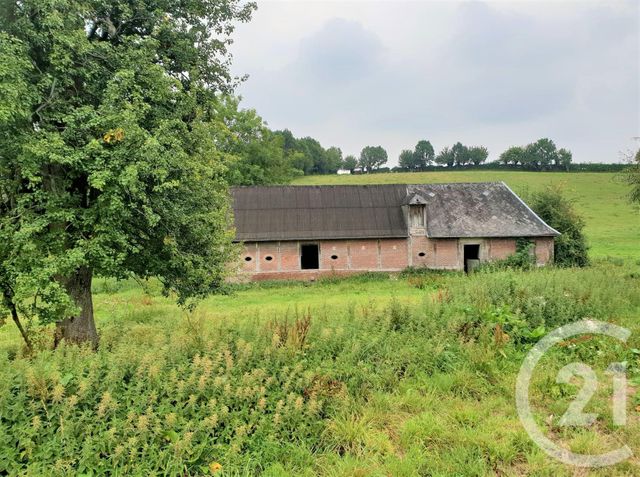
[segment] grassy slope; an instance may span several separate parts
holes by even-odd
[[[602,262],[590,269],[492,273],[488,275],[433,274],[391,279],[383,274],[310,284],[253,285],[230,296],[213,297],[188,317],[152,286],[145,294],[133,283],[98,282],[95,292],[102,344],[97,354],[71,349],[44,351],[31,360],[9,358],[18,351],[19,341],[12,327],[0,334],[13,339],[0,342],[0,382],[14,392],[0,393],[0,454],[5,451],[12,475],[18,462],[30,463],[26,475],[68,475],[117,468],[122,475],[209,475],[208,463],[221,462],[226,475],[310,476],[529,475],[575,475],[575,470],[554,462],[532,443],[521,427],[514,407],[513,384],[528,345],[515,344],[514,338],[496,346],[492,321],[498,316],[517,316],[527,324],[504,328],[512,337],[545,321],[549,328],[584,317],[613,321],[633,330],[628,348],[602,346],[590,340],[544,363],[533,385],[532,400],[548,413],[560,416],[580,386],[554,386],[557,369],[575,360],[586,361],[601,371],[610,362],[628,359],[634,377],[640,374],[640,360],[628,350],[639,347],[637,316],[640,309],[640,265]],[[577,452],[599,452],[623,441],[637,449],[640,443],[636,397],[630,402],[630,425],[620,430],[609,426],[609,389],[603,385],[588,410],[604,413],[596,430],[564,430],[554,425],[545,429]],[[308,338],[302,351],[295,344],[277,345],[273,340],[286,316],[292,324],[297,306],[300,315],[308,311],[312,317]],[[635,475],[639,470],[637,458],[593,475]]]
[[[586,232],[592,248],[590,253],[594,257],[614,256],[640,258],[640,215],[626,200],[627,188],[615,173],[547,173],[491,171],[454,171],[450,172],[396,173],[361,175],[306,176],[296,181],[296,185],[329,184],[425,183],[503,181],[518,193],[526,196],[527,192],[538,190],[550,184],[561,184],[569,196],[575,200],[576,207],[586,220]]]

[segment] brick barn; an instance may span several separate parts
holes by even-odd
[[[310,279],[326,273],[344,274],[367,271],[399,271],[409,267],[425,267],[433,269],[464,270],[480,262],[506,258],[516,252],[516,238],[528,238],[534,242],[536,261],[541,266],[553,259],[554,239],[559,233],[544,222],[504,182],[406,185],[300,186],[242,187],[231,188],[237,241],[242,243],[241,271],[253,279]]]

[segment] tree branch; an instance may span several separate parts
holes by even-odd
[[[33,351],[33,347],[30,339],[19,318],[16,306],[13,300],[13,294],[10,290],[5,288],[4,293],[4,297],[5,305],[9,308],[12,318],[14,322],[18,328],[28,350],[31,354]]]

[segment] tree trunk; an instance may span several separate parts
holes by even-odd
[[[91,291],[92,275],[92,270],[88,267],[81,267],[71,276],[60,279],[60,283],[64,286],[70,296],[74,301],[79,310],[79,314],[67,318],[57,323],[55,337],[54,346],[57,346],[63,339],[69,342],[80,344],[89,344],[95,349],[98,344],[98,336],[94,320],[92,297]]]

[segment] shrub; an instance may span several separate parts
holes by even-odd
[[[583,231],[585,224],[583,220],[576,212],[571,201],[566,198],[559,187],[551,186],[543,191],[536,193],[532,196],[531,205],[534,211],[549,225],[561,233],[555,240],[554,256],[556,264],[563,267],[570,267],[574,266],[583,267],[589,265],[588,254],[588,248]]]

